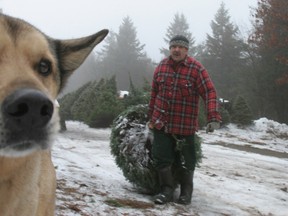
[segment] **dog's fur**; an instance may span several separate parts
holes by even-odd
[[[56,180],[54,167],[51,161],[51,144],[54,135],[58,130],[58,115],[54,102],[58,94],[73,71],[79,67],[95,46],[103,40],[108,33],[105,29],[93,35],[77,39],[63,40],[56,40],[47,36],[35,27],[20,19],[0,14],[0,216],[46,216],[54,215],[55,207]]]

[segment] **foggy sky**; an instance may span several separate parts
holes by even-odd
[[[231,18],[230,20],[240,28],[242,34],[246,34],[250,27],[251,13],[250,7],[256,7],[258,0],[180,0],[176,1],[168,0],[147,0],[143,1],[135,0],[103,0],[105,1],[92,0],[0,0],[0,6],[5,14],[21,18],[29,22],[51,37],[62,39],[74,38],[94,33],[104,28],[111,30],[117,33],[124,17],[129,16],[136,28],[138,38],[141,44],[145,44],[145,50],[150,58],[158,62],[161,58],[159,48],[167,46],[163,40],[167,29],[173,21],[175,13],[183,13],[187,19],[190,28],[189,29],[197,43],[204,41],[207,33],[211,33],[211,29],[210,24],[223,1],[228,10]],[[96,50],[100,50],[99,46]]]

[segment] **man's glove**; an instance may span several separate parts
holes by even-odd
[[[146,133],[145,133],[147,141],[146,140],[146,143],[149,139],[150,143],[153,143],[154,138],[153,131],[152,131],[154,127],[154,124],[149,121],[146,123]]]
[[[218,122],[209,122],[207,125],[206,129],[206,133],[213,132],[214,132],[215,129],[219,129],[220,127],[220,123]]]
[[[147,126],[150,130],[154,129],[154,124],[150,121],[147,122]]]

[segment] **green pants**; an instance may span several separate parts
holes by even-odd
[[[152,148],[152,152],[153,164],[156,169],[160,169],[169,166],[175,166],[177,169],[182,167],[189,170],[194,170],[196,163],[196,152],[194,142],[194,135],[182,136],[174,136],[163,131],[154,129],[153,131],[154,137]],[[183,140],[181,146],[177,145],[177,141],[175,137],[179,140]]]

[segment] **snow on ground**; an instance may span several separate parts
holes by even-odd
[[[93,129],[82,123],[70,121],[67,122],[67,131],[59,134],[53,148],[53,161],[56,168],[58,182],[57,193],[57,203],[56,216],[63,216],[105,216],[112,215],[139,216],[143,215],[156,216],[172,216],[176,215],[189,216],[195,215],[204,216],[230,215],[245,216],[255,215],[264,216],[288,216],[288,126],[263,118],[256,121],[253,126],[243,129],[231,124],[224,128],[218,130],[211,134],[207,134],[203,131],[199,131],[199,135],[203,140],[202,149],[204,156],[200,167],[195,172],[192,204],[185,206],[173,203],[162,205],[154,205],[151,195],[141,194],[124,178],[121,170],[117,166],[111,153],[109,145],[110,129]],[[176,199],[179,192],[178,188],[174,195]]]

